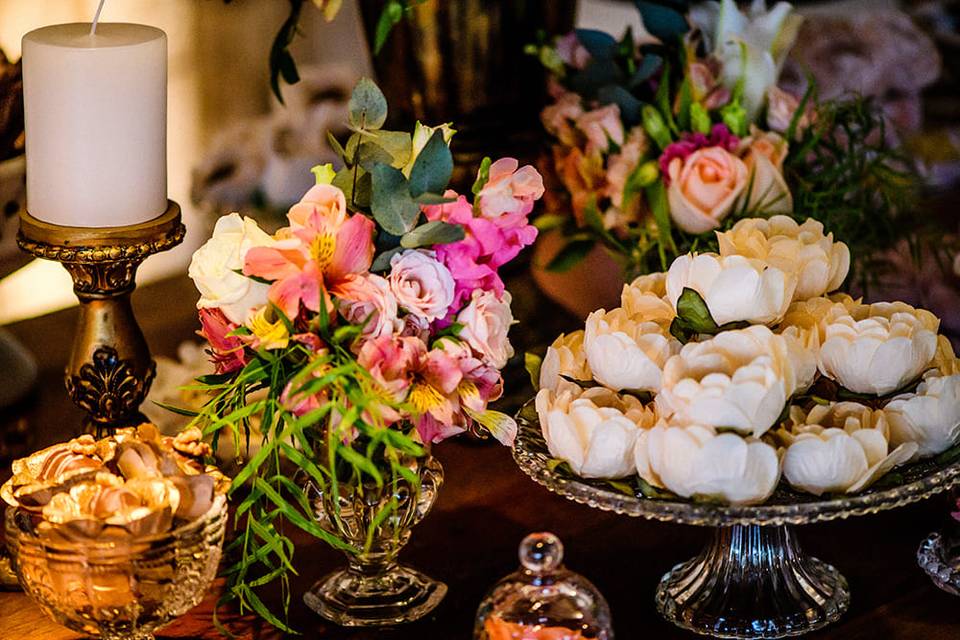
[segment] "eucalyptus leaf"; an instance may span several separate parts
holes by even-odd
[[[372,138],[376,145],[381,148],[390,155],[391,159],[389,163],[392,166],[399,169],[406,165],[410,158],[412,150],[412,141],[410,132],[379,130],[372,133]]]
[[[646,0],[635,0],[635,4],[641,13],[643,24],[646,30],[666,44],[673,44],[676,39],[689,30],[689,26],[684,16],[674,9]]]
[[[404,175],[397,169],[386,164],[376,164],[371,172],[372,178],[372,191],[371,208],[374,217],[381,227],[391,234],[401,236],[413,229],[420,212],[420,208],[411,196],[410,185]]]
[[[457,201],[457,199],[447,197],[434,193],[427,192],[419,195],[414,199],[418,204],[425,205],[439,205],[451,203]]]
[[[401,246],[405,248],[414,248],[452,243],[461,240],[465,237],[465,231],[462,226],[448,223],[443,221],[432,221],[416,227],[401,238]]]
[[[409,187],[409,194],[415,197],[427,192],[436,193],[441,193],[446,189],[453,172],[453,159],[449,147],[444,138],[443,131],[438,129],[432,135],[418,155],[410,172]]]
[[[619,108],[621,117],[626,125],[631,126],[638,124],[641,120],[641,116],[643,103],[623,87],[619,85],[612,84],[600,88],[597,93],[597,99],[603,104],[616,104]]]
[[[575,29],[576,38],[579,42],[590,54],[592,58],[612,58],[615,54],[617,50],[618,44],[617,40],[611,35],[603,31],[592,29]]]
[[[358,82],[354,89],[348,104],[349,116],[349,121],[352,126],[361,129],[375,130],[380,128],[386,120],[388,107],[385,96],[372,79],[364,77]]]
[[[630,89],[634,89],[650,79],[656,72],[660,70],[663,64],[663,58],[656,54],[648,53],[641,60],[637,68],[630,77],[628,85]]]
[[[376,143],[371,141],[363,141],[359,144],[357,161],[365,170],[371,171],[375,163],[390,165],[394,165],[394,158],[388,151]]]
[[[375,273],[384,272],[390,269],[391,264],[390,263],[393,256],[405,250],[403,247],[397,247],[395,248],[377,255],[372,264],[370,270]]]

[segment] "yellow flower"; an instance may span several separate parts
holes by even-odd
[[[271,322],[268,317],[269,311],[269,307],[263,307],[252,316],[249,322],[249,327],[258,340],[260,347],[270,350],[286,348],[289,342],[290,334],[282,320],[278,320]]]
[[[342,0],[313,0],[314,4],[322,11],[325,20],[328,22],[332,21],[338,14],[342,6]]]

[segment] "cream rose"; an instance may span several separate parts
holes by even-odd
[[[897,396],[883,408],[889,424],[892,444],[915,443],[917,447],[915,457],[930,457],[943,452],[960,442],[960,375],[936,375],[927,376],[914,393]]]
[[[583,390],[570,383],[564,383],[557,392],[544,388],[539,391],[536,398],[536,406],[543,434],[551,455],[567,462],[576,475],[589,478],[621,478],[634,473],[633,451],[639,432],[655,424],[656,416],[653,408],[644,406],[633,396],[621,396],[607,389],[599,387]]]
[[[338,285],[338,297],[340,301],[340,312],[349,323],[363,327],[362,335],[368,338],[373,338],[391,334],[398,331],[402,324],[398,319],[398,307],[396,299],[390,288],[389,282],[381,276],[374,274],[350,275],[346,281]]]
[[[777,215],[770,218],[749,218],[737,222],[729,231],[717,234],[721,256],[737,255],[760,260],[787,273],[796,273],[798,282],[793,294],[793,300],[804,300],[824,295],[839,288],[848,274],[850,263],[850,252],[845,243],[834,241],[832,233],[824,234],[823,224],[810,218],[800,224],[788,216]]]
[[[712,428],[698,425],[672,426],[662,421],[651,429],[640,432],[634,451],[634,461],[638,474],[653,486],[667,489],[683,497],[700,497],[717,498],[732,504],[754,504],[763,502],[773,493],[779,480],[780,466],[775,449],[764,442],[730,433],[717,434]]]
[[[243,267],[246,254],[253,247],[273,245],[275,241],[261,229],[253,219],[234,213],[218,219],[211,238],[193,254],[188,273],[201,295],[197,304],[198,308],[219,308],[228,319],[235,324],[244,324],[255,311],[267,304],[267,293],[269,285],[257,282],[239,273]]]
[[[706,147],[693,152],[685,159],[675,158],[669,163],[668,172],[670,181],[667,193],[671,217],[680,229],[693,234],[705,233],[718,227],[720,222],[730,213],[734,204],[747,185],[749,173],[747,166],[740,158],[719,147]]]
[[[590,381],[592,377],[584,347],[584,330],[580,330],[567,334],[561,334],[548,348],[541,364],[539,376],[539,387],[543,389],[557,390],[563,380],[562,376],[566,376],[575,380]]]
[[[667,297],[675,310],[683,289],[689,288],[700,294],[707,306],[714,321],[719,325],[740,321],[762,324],[776,323],[783,317],[789,305],[796,287],[797,277],[793,272],[785,272],[762,261],[737,255],[725,256],[705,253],[694,256],[690,254],[680,256],[672,263],[666,278]]]
[[[514,354],[514,350],[508,338],[509,329],[513,322],[510,293],[505,291],[501,301],[493,291],[475,290],[468,305],[457,315],[457,322],[464,326],[458,336],[466,342],[491,365],[497,369],[502,369]]]
[[[636,390],[658,391],[661,384],[662,370],[667,359],[678,352],[681,345],[677,340],[668,334],[663,326],[654,322],[643,322],[637,317],[631,317],[623,308],[608,312],[601,310],[592,313],[587,317],[584,338],[584,347],[594,379],[614,390]]]
[[[447,267],[436,260],[432,252],[421,250],[409,250],[395,255],[391,259],[391,269],[388,279],[390,286],[399,306],[408,311],[431,321],[444,317],[454,300],[455,283]]]
[[[847,389],[857,393],[884,395],[894,392],[921,375],[931,364],[936,353],[939,320],[930,312],[912,307],[901,302],[860,305],[831,320],[823,329],[823,339],[819,353],[819,368],[822,373]]]
[[[828,493],[856,493],[867,488],[893,468],[909,460],[918,448],[914,443],[902,444],[891,450],[888,426],[883,412],[852,402],[840,402],[824,406],[816,404],[807,414],[800,407],[791,407],[790,424],[775,434],[786,447],[783,459],[783,475],[794,488],[819,496]]]
[[[659,413],[672,424],[681,425],[695,424],[718,429],[730,429],[759,438],[774,425],[790,396],[812,384],[815,372],[815,356],[790,336],[776,335],[764,326],[756,325],[740,330],[725,331],[704,342],[685,344],[678,355],[669,359],[664,366],[661,389],[655,400]]]
[[[788,152],[788,143],[776,133],[759,131],[753,126],[751,136],[741,141],[742,156],[749,175],[749,190],[745,192],[738,204],[738,208],[742,206],[747,212],[766,215],[781,214],[790,214],[793,210],[793,199],[782,173],[782,164]]]
[[[621,306],[628,315],[641,321],[648,322],[656,322],[668,327],[676,315],[673,306],[666,297],[666,273],[661,272],[640,276],[631,283],[624,285],[621,295]]]

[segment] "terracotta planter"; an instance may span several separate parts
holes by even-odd
[[[600,308],[611,309],[620,305],[620,295],[625,282],[621,266],[601,248],[597,247],[571,269],[564,272],[551,272],[544,268],[562,248],[565,243],[559,231],[551,231],[541,235],[534,247],[531,269],[534,280],[546,296],[583,320],[592,311]]]

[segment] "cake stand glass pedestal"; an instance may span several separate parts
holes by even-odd
[[[925,461],[898,468],[867,491],[853,496],[819,497],[794,492],[782,486],[764,505],[734,506],[691,501],[676,497],[655,498],[618,492],[606,482],[586,480],[555,468],[531,403],[518,414],[519,431],[513,450],[514,460],[528,476],[551,491],[594,508],[647,519],[714,528],[713,538],[698,556],[676,566],[662,578],[656,593],[656,607],[668,621],[696,633],[722,638],[762,639],[803,635],[837,621],[849,607],[850,595],[846,579],[835,567],[804,553],[797,541],[793,526],[871,514],[904,506],[949,489],[960,482],[960,464]]]

